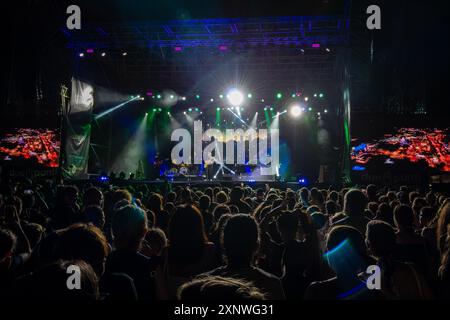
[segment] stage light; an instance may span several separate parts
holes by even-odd
[[[123,56],[127,56],[127,52],[123,52],[122,55]]]
[[[183,96],[181,99],[182,101],[186,101],[186,97]]]
[[[91,54],[94,53],[94,49],[90,48],[85,50],[87,51],[86,52]]]
[[[326,51],[328,52],[332,51],[328,48],[326,48]]]
[[[159,93],[157,96],[158,99],[161,99],[161,95]]]
[[[192,112],[192,108],[189,108],[188,111],[191,112]]]
[[[297,118],[298,117],[302,114],[302,110],[300,106],[298,105],[293,105],[290,110],[290,113],[293,117]]]
[[[321,92],[319,95],[320,98],[323,98],[324,96],[323,92],[322,94]]]
[[[326,109],[325,108],[324,113],[328,113],[328,110]]]
[[[322,46],[318,43],[313,43],[312,46],[312,48],[319,48]]]
[[[148,112],[147,113],[146,111],[145,116],[148,116]]]
[[[195,108],[195,111],[198,112],[200,110],[197,108]]]
[[[273,111],[275,109],[272,107],[271,106],[270,111]]]
[[[156,109],[155,108],[151,111],[156,112]]]
[[[84,53],[79,53],[79,57],[84,57]]]
[[[105,57],[106,55],[105,51],[104,53],[103,51],[101,54],[102,57]]]
[[[200,99],[200,95],[196,95],[196,99]]]
[[[302,51],[300,52],[305,53],[305,50],[303,48],[299,50]]]
[[[308,109],[311,113],[312,109],[310,106]]]
[[[212,102],[214,102],[214,99],[212,98],[209,100]]]
[[[170,95],[170,99],[174,99],[174,95]]]
[[[170,112],[168,112],[166,113],[170,116],[171,115]]]
[[[220,107],[218,107],[217,106],[216,111],[220,111]]]
[[[309,99],[310,98],[306,97],[303,99],[307,102]]]
[[[223,99],[223,95],[222,94],[218,96],[220,97],[218,98]]]
[[[292,94],[292,98],[295,98],[296,96],[296,94]]]
[[[281,99],[282,97],[282,93],[277,93],[276,97],[278,98],[276,99]]]
[[[247,95],[250,100],[252,98],[252,94],[250,93]]]
[[[317,97],[317,93],[314,93],[314,97]]]
[[[185,116],[187,114],[185,110],[183,113]]]
[[[232,89],[228,94],[227,97],[231,105],[235,106],[237,107],[241,105],[244,99],[243,95],[240,91],[236,89]]]
[[[161,112],[163,110],[160,108],[158,108],[158,112]]]
[[[260,101],[264,103],[266,101],[264,99],[260,99],[262,100]]]

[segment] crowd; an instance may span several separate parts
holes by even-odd
[[[316,187],[298,189],[254,188],[245,185],[204,187],[174,186],[157,190],[145,184],[122,187],[83,185],[53,185],[51,181],[39,183],[23,180],[19,182],[7,181],[0,190],[0,298],[6,299],[162,300],[167,299],[196,300],[355,300],[450,299],[450,199],[444,194],[432,191],[419,192],[405,185],[396,190],[388,187],[371,185],[364,188],[322,189]],[[372,291],[367,285],[369,266],[379,266],[381,287]],[[72,289],[68,284],[69,270],[75,266],[80,271],[79,286]]]

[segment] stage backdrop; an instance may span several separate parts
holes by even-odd
[[[64,137],[62,172],[64,179],[82,179],[87,177],[87,169],[91,130],[91,121],[94,102],[94,91],[91,85],[76,79],[72,78],[72,84],[71,97],[70,101],[63,110],[64,120],[64,127],[63,131]]]

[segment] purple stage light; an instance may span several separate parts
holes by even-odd
[[[225,45],[220,45],[219,48],[220,51],[225,51],[229,48]]]
[[[145,95],[149,96],[153,96],[153,93],[149,91],[145,93],[147,94]]]
[[[320,48],[320,44],[318,43],[313,43],[312,46],[312,48]]]
[[[87,51],[86,52],[91,54],[94,53],[94,49],[90,48],[85,50]]]
[[[182,50],[182,47],[180,46],[175,46],[174,49],[174,51],[179,52],[183,51]]]

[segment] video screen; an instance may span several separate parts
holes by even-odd
[[[60,140],[60,135],[58,130],[44,128],[40,129],[24,128],[19,128],[3,132],[0,137],[0,157],[1,161],[7,161],[12,163],[36,167],[42,167],[55,168],[59,166]]]
[[[439,171],[450,172],[449,128],[443,129],[400,128],[396,132],[387,134],[382,137],[364,141],[358,138],[352,139],[352,149],[351,156],[354,171],[365,171],[381,164],[388,166],[391,165],[403,165],[408,166],[415,165],[425,167]]]

